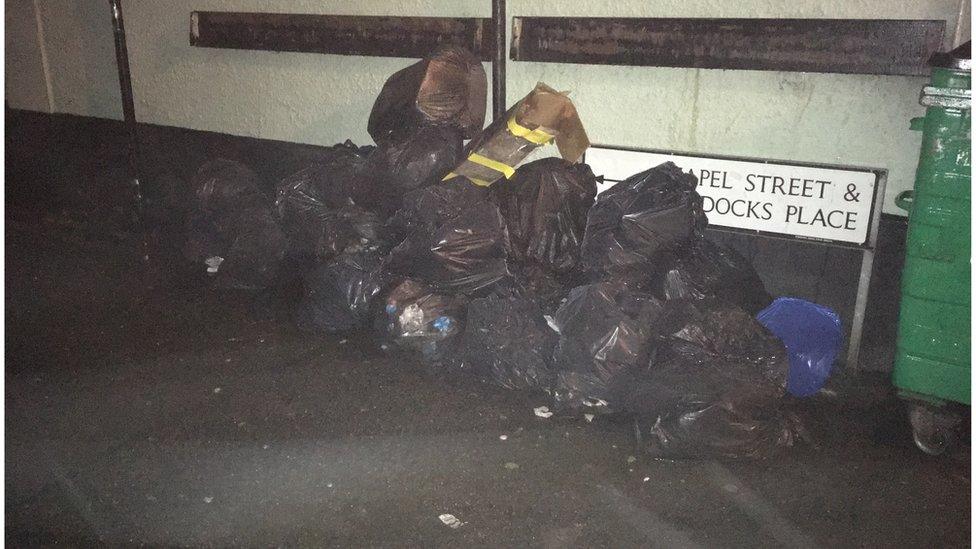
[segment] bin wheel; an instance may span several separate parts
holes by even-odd
[[[937,408],[926,404],[914,404],[910,412],[910,421],[912,426],[914,442],[918,448],[927,454],[934,456],[942,455],[954,446],[956,439],[955,427],[959,421],[957,417],[941,408]]]

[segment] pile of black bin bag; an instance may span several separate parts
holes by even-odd
[[[337,334],[370,329],[383,349],[416,354],[441,376],[475,375],[506,389],[539,392],[559,414],[625,414],[634,418],[650,453],[661,456],[763,457],[793,444],[801,430],[795,418],[782,410],[788,363],[783,345],[755,320],[755,314],[771,301],[754,269],[740,254],[703,238],[706,221],[695,177],[669,162],[630,177],[597,196],[596,179],[588,166],[549,157],[520,166],[513,177],[482,188],[462,177],[441,181],[462,159],[462,140],[471,130],[451,120],[411,116],[411,122],[381,135],[376,147],[358,147],[349,142],[331,147],[276,184],[274,199],[260,192],[256,174],[239,163],[218,159],[202,167],[193,183],[197,206],[190,220],[187,256],[209,270],[217,287],[254,290],[284,283],[292,276],[301,277],[303,292],[293,317],[302,329],[313,334]]]

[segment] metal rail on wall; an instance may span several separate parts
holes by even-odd
[[[494,36],[494,46],[492,62],[492,85],[493,119],[497,120],[503,116],[507,109],[506,96],[506,22],[506,9],[505,0],[492,0],[492,16]]]
[[[946,21],[933,20],[674,18],[552,17],[515,17],[513,23],[511,59],[521,61],[630,66],[643,66],[861,74],[927,76],[930,71],[927,61],[941,47]]]
[[[421,58],[440,47],[450,45],[464,47],[484,61],[492,61],[492,19],[482,18],[416,17],[308,14],[194,11],[190,15],[190,45],[195,47],[384,57]]]
[[[492,111],[495,118],[507,111],[505,87],[506,71],[505,0],[492,0],[492,18],[367,16],[228,12],[197,11],[191,12],[190,45],[198,47],[388,57],[422,58],[442,46],[453,45],[465,47],[481,59],[492,63]]]

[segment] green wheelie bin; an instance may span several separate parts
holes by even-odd
[[[952,445],[959,420],[958,406],[970,404],[971,371],[970,348],[971,289],[970,242],[971,125],[970,46],[968,42],[954,51],[933,56],[931,84],[923,88],[920,103],[927,108],[925,117],[912,120],[912,129],[923,131],[922,147],[913,190],[900,193],[895,202],[909,214],[905,264],[902,272],[900,314],[893,381],[901,396],[910,401],[910,419],[916,444],[927,453],[940,454]]]

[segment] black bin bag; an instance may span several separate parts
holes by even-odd
[[[277,187],[277,202],[280,210],[282,201],[312,201],[330,208],[339,208],[358,205],[371,195],[373,186],[368,161],[376,147],[370,146],[358,147],[348,140],[343,143],[335,145],[305,161],[302,166],[283,178]]]
[[[188,220],[188,236],[183,255],[215,277],[214,284],[218,288],[252,290],[269,287],[276,282],[288,245],[287,240],[272,211],[269,199],[261,192],[258,176],[244,164],[226,159],[216,159],[203,164],[191,181],[194,192],[194,205]]]
[[[690,458],[760,459],[771,456],[781,449],[794,446],[806,437],[803,425],[797,416],[783,411],[778,406],[746,414],[740,413],[732,402],[719,400],[710,402],[706,405],[691,405],[673,408],[670,413],[660,416],[652,423],[638,424],[643,439],[647,441],[647,452],[657,457]]]
[[[589,212],[582,247],[582,260],[587,270],[593,273],[603,273],[651,263],[658,252],[675,249],[701,236],[707,224],[700,195],[696,192],[697,177],[683,172],[674,163],[668,162],[632,176],[603,192]]]
[[[661,293],[668,300],[688,298],[700,299],[717,298],[736,304],[754,315],[769,305],[772,299],[766,290],[762,281],[750,263],[735,250],[702,238],[673,254],[668,254],[659,262]]]
[[[517,390],[534,389],[550,392],[553,381],[553,372],[551,366],[551,354],[557,340],[557,334],[550,328],[538,306],[531,300],[506,295],[495,295],[472,300],[468,307],[465,329],[461,337],[461,352],[462,368],[507,389]]]
[[[371,183],[368,193],[361,193],[356,202],[387,217],[402,207],[402,195],[412,190],[439,183],[461,159],[462,143],[460,130],[449,126],[432,126],[426,125],[414,129],[397,132],[373,151],[369,157],[368,177]]]
[[[571,164],[559,158],[544,158],[518,168],[511,180],[499,180],[489,188],[505,220],[509,236],[509,266],[523,294],[537,300],[546,312],[552,313],[571,287],[578,283],[575,271],[579,263],[580,249],[586,223],[587,212],[593,204],[596,193],[596,179],[586,164]]]
[[[693,300],[687,299],[667,303],[666,323],[660,325],[670,333],[672,338],[688,343],[712,356],[743,358],[753,363],[763,366],[762,374],[785,388],[787,368],[787,356],[782,342],[771,333],[750,314],[736,304],[720,299]]]
[[[290,144],[273,152],[273,161],[257,167],[262,169],[261,173],[270,180],[276,181],[307,168],[332,166],[350,158],[366,158],[373,149],[373,145],[358,147],[352,141],[347,139],[346,141],[329,146],[323,146],[303,144]]]
[[[311,162],[281,179],[276,186],[275,212],[283,230],[288,238],[290,256],[302,262],[326,261],[350,247],[353,251],[375,245],[385,245],[388,235],[384,227],[385,219],[354,204],[362,201],[354,198],[357,193],[365,193],[367,189],[346,188],[343,183],[351,178],[369,179],[364,154],[373,147],[360,148],[348,141],[318,152]]]
[[[374,332],[383,343],[390,344],[402,349],[418,351],[428,363],[437,364],[444,360],[453,358],[455,340],[462,331],[468,300],[463,296],[444,295],[435,293],[427,285],[415,280],[407,279],[394,286],[386,295],[381,307],[376,307],[374,326]]]
[[[450,46],[439,49],[426,58],[395,73],[388,78],[373,105],[368,122],[368,133],[379,144],[390,142],[391,136],[402,131],[430,125],[453,127],[461,130],[465,139],[473,138],[482,128],[486,111],[487,83],[486,75],[479,59],[464,48]]]
[[[455,217],[422,224],[414,229],[390,254],[390,272],[406,277],[416,277],[430,285],[435,291],[454,294],[460,293],[472,296],[486,294],[511,277],[506,261],[506,228],[497,207],[488,201],[467,204]]]
[[[384,251],[376,247],[353,252],[343,252],[328,262],[321,263],[305,274],[303,296],[296,313],[296,320],[300,328],[309,332],[339,333],[364,328],[368,325],[377,296],[389,285],[391,279],[384,271]]]
[[[315,191],[310,169],[303,169],[281,180],[277,188],[276,213],[282,228],[288,239],[290,256],[303,262],[326,261],[345,250],[350,245],[376,244],[382,241],[384,233],[383,224],[379,216],[356,206],[347,206],[336,208],[328,206]]]
[[[484,203],[488,196],[488,190],[472,183],[465,178],[460,177],[407,192],[403,195],[401,207],[390,220],[388,225],[395,234],[404,237],[418,229],[438,225],[448,220],[458,217],[465,210],[476,204]]]
[[[218,222],[227,221],[231,224],[235,223],[240,211],[268,205],[268,200],[261,190],[261,182],[257,174],[247,166],[239,162],[222,158],[217,158],[204,163],[198,170],[191,181],[191,186],[195,194],[196,204],[199,209],[209,212],[214,220]]]
[[[559,158],[544,158],[519,167],[511,179],[498,181],[491,188],[508,228],[513,258],[520,263],[531,262],[552,273],[565,273],[574,269],[578,261],[588,212],[596,197],[596,180],[589,166],[582,164],[571,164]]]
[[[771,455],[778,447],[791,446],[804,434],[799,419],[785,412],[781,384],[763,375],[761,366],[743,357],[709,355],[693,345],[672,341],[659,348],[647,371],[628,383],[626,394],[617,399],[621,406],[634,414],[649,452],[656,456],[692,458],[712,457],[733,458],[756,458]]]
[[[216,287],[225,289],[258,290],[274,286],[283,281],[282,263],[287,251],[288,241],[268,207],[263,207],[244,215],[237,231],[227,250],[225,259],[220,265],[214,281]]]
[[[783,411],[788,360],[782,344],[745,311],[733,305],[719,301],[686,301],[669,302],[666,325],[674,332],[661,343],[646,367],[615,388],[614,399],[627,411],[635,415],[642,435],[653,455],[672,457],[754,458],[767,456],[780,447],[792,445],[804,434],[799,419]]]
[[[345,251],[355,252],[371,248],[375,246],[384,247],[388,246],[388,236],[380,219],[377,215],[355,207],[348,207],[329,212],[321,217],[316,225],[317,231],[311,236],[315,239],[307,242],[313,245],[311,257],[317,261],[323,261]]]
[[[510,285],[514,294],[535,301],[542,309],[545,314],[550,315],[554,314],[573,287],[586,281],[572,274],[560,275],[552,272],[534,263],[519,263],[509,260],[509,268],[512,274],[512,281]]]
[[[574,288],[563,305],[556,312],[554,320],[560,338],[553,355],[557,373],[553,396],[557,403],[572,407],[594,402],[615,407],[611,402],[614,386],[646,365],[657,344],[657,331],[665,309],[661,301],[651,295],[634,290],[622,282],[610,280]]]

